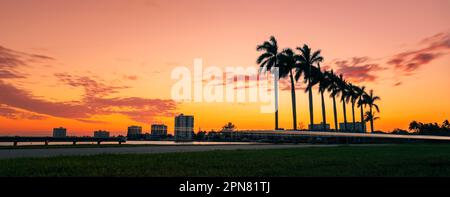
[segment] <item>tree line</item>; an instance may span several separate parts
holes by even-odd
[[[338,131],[337,101],[342,104],[344,123],[344,127],[339,130],[347,131],[349,130],[346,110],[348,103],[351,107],[353,129],[356,129],[355,107],[360,107],[360,121],[365,132],[365,122],[369,120],[371,132],[374,132],[374,120],[378,119],[374,113],[380,111],[376,102],[380,100],[379,96],[374,95],[373,90],[367,92],[365,86],[358,86],[344,79],[343,74],[335,74],[333,70],[322,70],[320,66],[324,59],[321,55],[321,50],[313,51],[306,43],[301,47],[297,47],[295,51],[290,48],[279,50],[278,44],[276,38],[271,35],[270,39],[257,46],[256,50],[262,52],[256,60],[261,72],[273,72],[277,68],[279,78],[285,78],[289,77],[290,80],[293,118],[293,130],[297,130],[296,96],[295,83],[303,83],[306,85],[305,92],[308,93],[309,103],[309,112],[310,126],[314,125],[313,94],[313,87],[317,85],[317,90],[321,97],[322,115],[322,130],[326,130],[326,111],[324,94],[328,94],[331,98],[333,103],[334,127]],[[277,98],[278,92],[278,80],[274,80],[274,86],[276,98],[275,123],[275,130],[279,129],[278,124],[278,103]],[[364,107],[369,107],[368,111],[364,112]]]

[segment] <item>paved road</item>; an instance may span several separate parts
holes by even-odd
[[[266,144],[252,144],[248,145],[192,145],[184,146],[186,145],[168,146],[147,146],[125,147],[113,147],[91,148],[60,148],[38,149],[0,149],[0,159],[31,157],[46,157],[80,155],[112,154],[140,154],[159,153],[182,152],[196,152],[216,150],[235,150],[240,149],[244,150],[255,149],[278,149],[282,148],[305,147],[324,147],[339,146],[337,145],[309,145],[303,144],[299,145],[289,144],[284,145]]]

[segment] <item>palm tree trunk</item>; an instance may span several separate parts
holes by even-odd
[[[362,132],[366,133],[364,132],[366,132],[366,128],[364,127],[366,127],[364,117],[364,107],[362,103],[360,106],[361,120],[362,128]]]
[[[310,87],[309,90],[309,105],[310,119],[310,123],[312,129],[314,123],[313,106],[313,102],[312,87]],[[310,80],[309,78],[309,82],[310,84]]]
[[[370,111],[371,117],[370,121],[371,129],[371,133],[375,132],[374,131],[373,118],[374,118],[373,115],[372,110],[372,106],[370,106]]]
[[[334,116],[335,129],[337,132],[339,128],[338,127],[337,116],[337,112],[336,105],[335,96],[331,97],[333,98],[333,102]]]
[[[352,101],[352,114],[353,128],[353,129],[351,130],[356,131],[356,127],[355,114],[354,108],[355,104],[355,101]]]
[[[278,79],[279,81],[278,76],[275,76],[274,85],[275,101],[275,130],[278,130],[279,126],[278,125]]]
[[[293,120],[293,129],[296,130],[297,130],[297,123],[296,119],[297,121],[296,112],[296,103],[295,88],[294,79],[292,74],[292,70],[290,70],[291,87],[291,92],[292,104]]]
[[[320,92],[321,94],[322,111],[322,119],[323,117],[322,124],[323,125],[322,128],[324,130],[326,130],[326,114],[325,105],[323,92]]]
[[[346,107],[345,100],[341,101],[343,102],[343,109],[344,123],[344,131],[347,131],[347,122],[346,111]]]

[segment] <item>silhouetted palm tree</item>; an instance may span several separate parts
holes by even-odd
[[[338,85],[338,81],[339,79],[334,73],[332,69],[330,72],[325,72],[325,73],[330,81],[327,91],[330,92],[330,97],[332,97],[333,104],[334,118],[335,130],[338,131],[339,127],[338,128],[338,123],[337,118],[338,120],[337,114],[336,101],[335,97],[339,94],[340,90]]]
[[[380,111],[378,105],[374,103],[378,100],[381,100],[380,97],[376,96],[373,95],[373,90],[370,90],[369,94],[366,94],[364,100],[366,105],[367,104],[369,107],[369,112],[372,116],[371,116],[372,118],[370,119],[371,131],[372,133],[374,130],[373,121],[373,114],[374,114],[372,109],[374,106],[377,112],[379,112]]]
[[[313,106],[313,101],[312,88],[314,84],[311,83],[312,80],[314,76],[313,71],[314,64],[317,64],[323,61],[323,58],[320,53],[322,51],[318,50],[311,53],[311,48],[307,45],[306,44],[302,47],[297,47],[297,50],[301,51],[299,52],[301,53],[297,56],[298,62],[299,60],[300,67],[304,68],[304,75],[305,81],[308,85],[306,90],[309,94],[309,107],[310,119],[310,123],[311,127],[314,123]],[[296,79],[297,81],[300,76],[300,75],[296,73]]]
[[[297,123],[296,104],[296,100],[295,85],[294,76],[292,70],[297,67],[296,61],[296,57],[294,53],[291,48],[290,50],[289,48],[283,50],[279,57],[280,65],[279,70],[279,74],[280,78],[283,78],[288,76],[289,75],[291,83],[291,94],[292,102],[293,122],[293,129],[297,131]]]
[[[311,87],[312,86],[316,84],[319,84],[318,90],[321,96],[322,116],[322,129],[325,130],[326,130],[326,111],[324,97],[324,92],[329,88],[331,81],[327,75],[325,70],[325,72],[323,72],[321,71],[320,64],[318,64],[318,67],[312,67],[312,79],[310,83]]]
[[[347,98],[349,95],[348,85],[346,81],[343,79],[343,75],[341,74],[340,74],[338,79],[337,82],[341,97],[341,101],[343,105],[343,111],[344,123],[344,127],[343,131],[347,131],[348,126],[347,125],[346,107],[346,102]]]
[[[349,83],[348,86],[348,92],[349,96],[347,98],[347,102],[349,102],[351,103],[352,111],[352,122],[353,124],[352,131],[356,131],[355,110],[354,112],[354,110],[355,104],[358,98],[357,89],[355,88],[358,88],[351,83]]]
[[[363,132],[366,132],[366,121],[364,119],[364,107],[365,103],[364,99],[366,94],[368,94],[365,91],[365,86],[362,86],[357,88],[357,93],[359,97],[357,105],[360,107],[360,112],[361,117],[360,118],[362,126]]]
[[[372,121],[377,120],[380,118],[376,116],[374,111],[374,113],[369,112],[371,111],[366,111],[364,116],[366,121]]]
[[[365,86],[361,86],[361,87],[356,86],[353,88],[355,88],[357,95],[358,99],[357,104],[358,107],[360,107],[360,119],[362,127],[362,131],[365,132],[366,132],[366,127],[364,117],[364,107],[365,103],[364,99],[364,95],[366,95],[365,88]]]
[[[373,122],[374,118],[373,107],[379,112],[379,108],[374,102],[381,99],[377,96],[373,96],[372,90],[367,95],[364,85],[360,87],[347,82],[344,78],[342,74],[338,76],[332,70],[322,72],[320,68],[320,64],[323,60],[319,50],[313,52],[306,44],[301,47],[296,48],[301,52],[297,55],[289,48],[279,52],[277,42],[272,35],[269,40],[257,46],[257,51],[264,51],[256,60],[262,70],[267,71],[274,72],[273,68],[278,68],[278,78],[282,78],[289,76],[291,83],[292,110],[293,114],[293,129],[297,130],[296,96],[295,89],[295,82],[299,80],[303,74],[306,85],[306,91],[309,95],[309,103],[310,125],[314,125],[314,117],[312,89],[314,85],[319,85],[318,91],[321,95],[322,108],[323,128],[326,129],[326,112],[324,98],[324,92],[328,91],[333,101],[334,119],[334,128],[339,131],[336,102],[336,96],[340,96],[340,100],[343,105],[343,112],[344,124],[341,130],[345,131],[348,129],[346,109],[346,104],[350,101],[352,108],[352,114],[353,130],[356,130],[355,109],[355,104],[360,107],[361,117],[360,116],[363,131],[366,131],[364,112],[364,106],[369,105],[370,109],[365,116],[370,118],[371,130],[373,133]],[[275,95],[275,129],[278,129],[278,79],[275,79],[274,83]],[[294,74],[292,70],[296,69]]]
[[[262,44],[257,46],[257,51],[263,51],[263,52],[257,59],[257,64],[260,65],[260,71],[262,70],[266,71],[267,70],[271,70],[276,67],[279,67],[279,62],[278,58],[280,54],[278,51],[278,47],[277,42],[274,36],[271,36],[269,40],[270,41],[266,41]],[[275,130],[279,129],[278,124],[278,79],[275,79],[274,82],[275,105]]]

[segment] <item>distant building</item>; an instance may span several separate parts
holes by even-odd
[[[339,128],[341,131],[354,132],[365,132],[364,129],[363,124],[362,126],[361,122],[355,122],[355,129],[353,129],[353,122],[349,121],[351,122],[347,122],[347,127],[345,127],[345,123],[339,123]]]
[[[160,137],[167,136],[167,126],[163,124],[152,124],[151,127],[151,135],[156,137]]]
[[[53,131],[53,137],[61,138],[63,137],[67,137],[66,128],[60,127],[58,128],[54,128]]]
[[[94,131],[94,137],[97,138],[109,138],[110,136],[110,132],[106,131],[98,130],[99,131]]]
[[[308,130],[315,131],[331,130],[330,129],[330,124],[325,124],[325,128],[323,128],[323,123],[319,123],[321,124],[314,124],[311,126],[312,125],[308,125]]]
[[[194,117],[190,115],[187,115],[181,114],[175,117],[175,139],[178,140],[192,140],[192,137],[194,125]]]
[[[142,134],[142,127],[138,126],[129,126],[128,128],[127,137],[136,138],[141,136]]]

